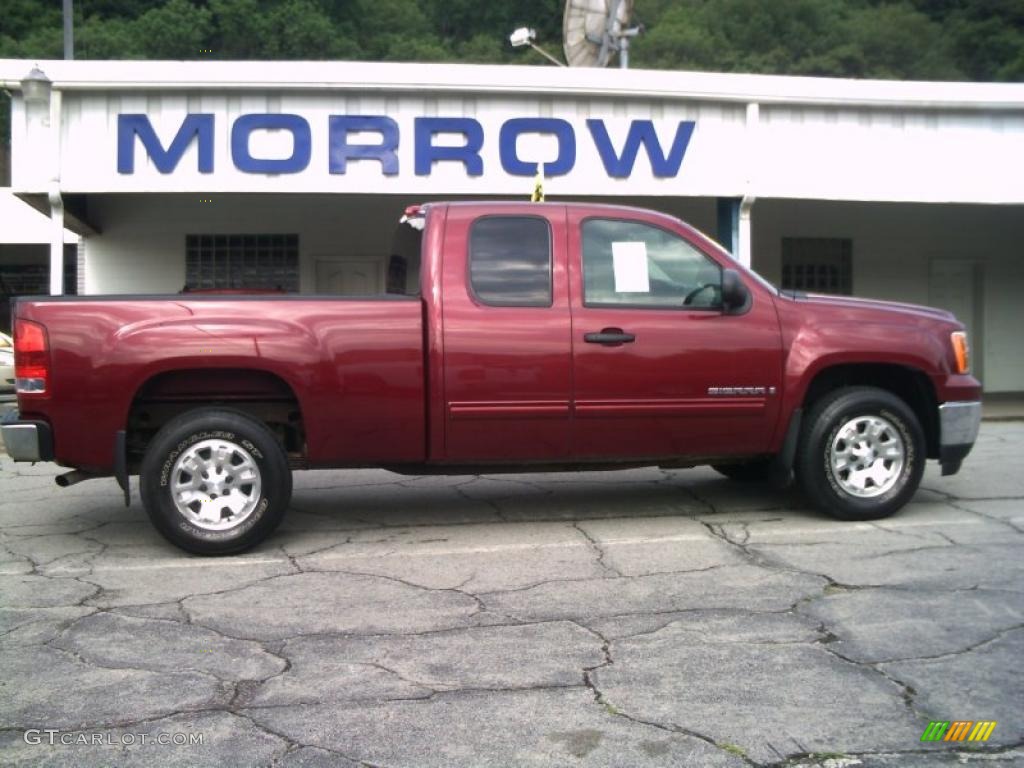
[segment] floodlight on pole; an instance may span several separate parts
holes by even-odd
[[[558,66],[564,67],[566,65],[550,54],[534,42],[536,38],[536,30],[532,28],[522,27],[515,30],[509,37],[510,44],[514,47],[520,47],[529,46],[553,63]]]

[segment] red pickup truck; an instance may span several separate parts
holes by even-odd
[[[74,470],[56,478],[61,486],[94,476],[114,476],[128,497],[128,476],[137,473],[146,510],[160,532],[183,549],[204,554],[238,553],[264,539],[281,521],[291,498],[291,469],[380,466],[401,473],[515,472],[656,465],[673,468],[709,464],[731,478],[788,481],[794,474],[815,506],[839,518],[860,520],[892,515],[916,492],[927,457],[940,460],[944,474],[956,472],[975,441],[981,416],[979,382],[970,375],[966,333],[950,313],[918,306],[784,292],[739,265],[721,247],[677,219],[650,211],[597,204],[433,203],[407,210],[393,242],[387,294],[370,297],[196,294],[20,299],[13,310],[18,408],[1,426],[8,453],[16,461],[52,461]]]

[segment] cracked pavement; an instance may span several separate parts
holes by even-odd
[[[61,490],[53,484],[55,467],[16,465],[0,454],[0,764],[16,766],[446,766],[931,766],[1024,764],[1024,476],[1020,471],[1024,422],[987,422],[960,475],[943,479],[930,464],[921,491],[898,516],[873,523],[840,523],[810,511],[797,493],[732,483],[709,469],[406,478],[375,470],[296,473],[293,506],[281,530],[260,548],[240,556],[208,560],[184,554],[164,542],[149,524],[136,494],[126,510],[113,480],[95,480]],[[919,736],[930,720],[998,720],[987,743],[922,743]],[[56,729],[70,741],[102,735],[99,743],[26,744],[27,729]],[[202,745],[141,744],[142,735],[202,734]]]

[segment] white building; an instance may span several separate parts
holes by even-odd
[[[898,82],[621,70],[328,62],[0,61],[0,86],[12,92],[12,190],[30,204],[81,235],[77,280],[82,293],[175,293],[184,287],[274,287],[320,293],[362,293],[380,290],[385,283],[392,226],[406,205],[432,199],[529,196],[537,163],[545,164],[547,199],[618,201],[672,212],[714,236],[769,279],[783,286],[932,304],[953,309],[972,331],[976,370],[988,392],[1024,391],[1024,347],[1018,335],[1024,316],[1024,85]],[[34,65],[46,75],[23,87]]]

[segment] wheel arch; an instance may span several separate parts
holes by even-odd
[[[220,406],[239,411],[266,425],[282,445],[291,463],[301,465],[306,455],[306,429],[301,403],[293,387],[278,374],[263,369],[239,367],[235,368],[186,368],[167,370],[152,374],[137,387],[131,399],[126,421],[128,465],[132,470],[136,469],[150,441],[164,424],[179,415],[198,408]]]
[[[851,386],[868,386],[887,391],[903,400],[915,414],[925,435],[926,452],[927,458],[939,458],[940,431],[935,388],[929,376],[921,369],[902,364],[866,362],[861,363],[844,363],[827,366],[815,372],[806,385],[800,405],[806,413],[824,396],[838,389]]]

